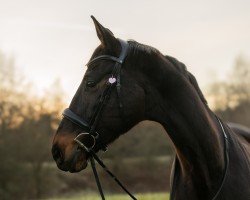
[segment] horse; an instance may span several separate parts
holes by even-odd
[[[111,31],[99,23],[92,15],[97,35],[101,43],[95,50],[92,55],[83,79],[62,119],[54,137],[52,147],[52,155],[59,169],[73,173],[78,172],[86,168],[89,155],[87,150],[90,148],[95,152],[105,148],[141,121],[146,120],[158,122],[163,126],[173,143],[176,155],[172,170],[170,199],[177,200],[246,200],[250,199],[250,154],[249,133],[245,133],[244,137],[231,129],[212,112],[195,78],[187,69],[185,65],[173,57],[164,55],[157,49],[137,42],[133,40],[125,41],[116,38]],[[80,135],[79,140],[87,146],[85,151],[79,150],[79,146],[75,139]],[[82,134],[85,124],[89,129],[89,134]]]

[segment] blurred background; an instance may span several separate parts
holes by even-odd
[[[101,1],[93,0],[89,1],[79,0],[36,0],[5,1],[0,0],[0,161],[0,200],[17,199],[98,199],[96,186],[90,168],[78,174],[72,174],[59,171],[52,159],[50,151],[52,138],[60,120],[63,108],[67,107],[81,80],[86,69],[85,64],[99,43],[90,15],[94,15],[102,24],[112,30],[115,36],[125,39],[133,39],[137,41],[157,48],[164,54],[171,55],[186,64],[189,71],[194,74],[212,109],[226,121],[235,122],[250,127],[250,1],[243,0],[171,1],[162,0],[158,1],[117,1],[113,0]],[[140,199],[166,199],[169,191],[169,175],[174,153],[171,142],[161,126],[153,122],[146,121],[136,126],[127,134],[111,145],[108,152],[100,155],[115,174],[135,193],[140,193]],[[127,199],[119,193],[122,192],[99,168],[102,183],[107,194],[117,194],[110,199]]]

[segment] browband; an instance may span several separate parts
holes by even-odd
[[[108,55],[104,55],[98,56],[91,60],[85,65],[88,66],[89,66],[96,62],[98,60],[111,60],[120,64],[122,64],[127,54],[128,45],[127,42],[118,38],[119,41],[121,45],[121,53],[119,57],[112,56]]]

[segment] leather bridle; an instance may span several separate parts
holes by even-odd
[[[127,55],[129,46],[127,42],[120,39],[118,39],[121,46],[121,52],[119,56],[120,57],[116,57],[108,55],[103,55],[96,57],[88,62],[86,66],[90,66],[97,62],[101,60],[109,60],[115,62],[111,75],[106,83],[106,87],[103,92],[99,99],[97,106],[91,118],[90,122],[85,121],[84,119],[80,117],[68,108],[63,111],[63,117],[69,120],[81,128],[84,132],[78,134],[74,141],[83,149],[88,153],[92,168],[96,181],[100,194],[103,200],[105,199],[99,178],[96,170],[95,163],[95,159],[100,165],[116,182],[132,199],[136,199],[123,185],[115,176],[104,164],[96,154],[95,152],[101,149],[106,152],[107,148],[107,144],[102,143],[100,139],[101,137],[96,130],[101,117],[103,108],[109,99],[111,92],[115,85],[117,93],[120,112],[122,117],[124,117],[123,112],[123,105],[121,99],[121,68],[124,61]],[[92,141],[91,144],[85,144],[81,139],[82,135],[88,137],[88,141]]]
[[[120,39],[117,40],[120,42],[121,48],[121,52],[119,56],[120,57],[116,57],[108,55],[104,55],[98,56],[91,60],[87,63],[87,67],[92,65],[98,61],[103,60],[110,60],[115,62],[112,72],[109,78],[106,83],[106,87],[103,92],[99,99],[98,103],[94,112],[89,122],[85,121],[84,119],[80,117],[68,108],[63,111],[63,116],[72,122],[80,127],[90,135],[93,139],[95,144],[91,145],[91,147],[86,147],[93,150],[93,149],[97,150],[101,149],[105,151],[107,147],[105,143],[104,145],[100,140],[100,136],[96,131],[96,129],[101,117],[102,111],[110,96],[113,87],[116,86],[117,95],[118,97],[119,108],[123,118],[123,109],[122,111],[123,105],[121,99],[121,68],[124,61],[127,55],[128,49],[128,44],[127,42]],[[80,134],[74,139],[76,140],[80,138],[81,134]]]

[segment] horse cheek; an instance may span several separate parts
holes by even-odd
[[[141,121],[144,120],[145,110],[145,103],[144,105],[145,100],[145,96],[144,91],[139,87],[137,87],[133,89],[135,90],[130,91],[130,94],[126,96],[130,96],[130,98],[127,98],[127,105],[125,105],[125,112],[126,117],[128,120],[128,124],[130,124],[130,126],[134,126],[135,125]]]

